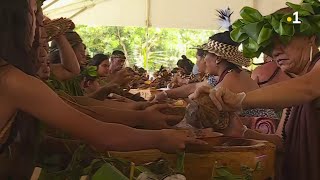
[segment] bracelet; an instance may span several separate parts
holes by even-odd
[[[248,130],[247,126],[243,125],[243,129],[242,136],[240,137],[244,137],[245,136],[245,132]]]

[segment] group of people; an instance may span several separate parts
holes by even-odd
[[[111,92],[121,91],[121,86],[127,84],[131,75],[125,67],[125,53],[116,50],[110,56],[102,54],[95,55],[89,65],[85,49],[85,45],[78,34],[71,30],[55,33],[50,48],[48,44],[49,35],[46,29],[51,20],[44,20],[41,8],[41,1],[31,0],[12,0],[0,2],[1,24],[0,38],[2,42],[0,46],[0,123],[0,179],[12,178],[17,179],[29,178],[34,166],[32,160],[36,147],[37,125],[39,121],[66,132],[90,144],[100,151],[130,151],[148,149],[156,149],[170,153],[182,150],[189,144],[207,144],[204,141],[197,139],[187,131],[171,129],[170,125],[179,123],[183,117],[163,114],[160,110],[171,106],[164,104],[156,104],[168,98],[196,98],[201,94],[207,94],[211,99],[213,104],[221,111],[227,111],[234,114],[236,118],[231,118],[229,126],[222,132],[227,136],[265,140],[275,144],[282,160],[277,163],[277,179],[308,179],[315,180],[320,178],[320,167],[319,114],[319,102],[320,92],[318,74],[320,54],[318,48],[320,40],[317,31],[308,34],[298,33],[300,28],[296,28],[297,33],[293,35],[288,43],[281,42],[281,36],[275,31],[272,38],[272,47],[265,64],[251,74],[241,68],[250,65],[251,59],[237,49],[246,39],[233,38],[229,30],[209,37],[209,41],[197,49],[196,75],[200,77],[197,82],[188,81],[185,85],[158,93],[151,102],[119,101],[109,100],[107,96]],[[243,125],[238,117],[260,117],[277,118],[273,109],[285,109],[276,133],[266,135],[250,129]],[[192,74],[193,64],[185,56],[177,65],[187,73]],[[305,1],[314,9],[310,16],[318,16],[320,4],[316,1]],[[291,7],[278,10],[276,14],[291,14],[295,11]],[[94,76],[86,69],[91,66],[96,67]],[[246,52],[254,51],[245,47]],[[74,89],[81,90],[76,93]],[[261,46],[261,50],[267,46]]]

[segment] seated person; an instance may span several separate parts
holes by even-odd
[[[199,87],[204,85],[207,86],[215,86],[217,83],[217,76],[212,75],[208,74],[208,76],[204,75],[206,74],[206,63],[204,59],[205,57],[205,53],[202,47],[203,46],[201,46],[197,48],[197,54],[198,76],[198,80],[194,82],[192,80],[191,82],[184,80],[180,78],[180,81],[184,83],[186,85],[181,84],[182,86],[175,85],[176,83],[173,78],[171,85],[169,86],[174,89],[172,89],[159,93],[154,97],[153,102],[162,101],[167,98],[187,98],[190,94],[194,93],[198,86]],[[177,73],[175,74],[180,74],[180,76],[183,74],[184,70],[180,68],[176,68],[172,71]],[[199,78],[202,77],[201,79]],[[179,86],[177,87],[174,86]]]
[[[105,77],[109,75],[110,67],[110,65],[109,56],[104,54],[97,54],[92,58],[92,62],[89,64],[92,66],[96,66],[97,68],[97,75],[100,77]]]
[[[218,33],[210,37],[208,42],[204,49],[206,53],[205,59],[206,65],[206,71],[211,75],[219,77],[216,87],[227,87],[235,92],[248,92],[259,88],[255,81],[252,80],[249,74],[241,69],[242,66],[249,66],[251,61],[243,56],[241,52],[238,51],[239,44],[233,41],[230,37],[230,33],[231,32],[227,31],[222,33]],[[163,92],[159,95],[155,97],[155,100],[161,100],[167,97],[173,98],[186,97],[195,92],[196,87],[205,84],[205,86],[209,86],[208,83],[196,83],[193,87],[188,89],[183,86],[180,88],[183,90],[176,90],[174,89]],[[265,109],[253,109],[242,112],[241,116],[250,117],[258,117],[277,118],[277,117],[273,110]],[[225,53],[225,49],[222,48],[227,46],[232,53]],[[233,54],[232,56],[229,54]]]
[[[184,69],[184,70],[186,74],[186,75],[190,75],[192,72],[192,68],[193,70],[194,63],[190,60],[184,55],[181,56],[182,60],[181,58],[177,63],[177,66],[180,68]]]
[[[252,71],[251,78],[256,81],[259,86],[262,87],[270,85],[286,80],[290,79],[289,75],[288,75],[279,68],[276,62],[272,60],[272,58],[266,55],[264,55],[264,62],[263,64]]]
[[[37,65],[39,70],[37,73],[40,79],[49,79],[50,75],[50,70],[57,80],[61,81],[71,79],[79,75],[80,73],[80,67],[78,61],[77,63],[77,58],[70,44],[66,38],[63,32],[52,32],[58,35],[52,37],[56,43],[57,48],[61,50],[58,54],[62,62],[55,64],[50,63],[48,60],[47,61],[49,48],[48,43],[48,35],[46,32],[46,28],[51,25],[51,20],[46,20],[46,24],[44,27],[43,19],[43,15],[41,10],[37,14],[37,20],[36,22],[38,27],[36,30],[36,34],[37,38],[40,38],[39,43],[42,45],[37,48],[35,56],[37,59]],[[72,21],[63,21],[61,25],[73,24]]]
[[[201,82],[205,80],[206,76],[206,64],[204,60],[205,54],[205,53],[201,46],[197,48],[196,56],[197,60],[196,65],[193,67],[197,67],[196,69],[197,71],[192,73],[188,78],[184,77],[183,74],[184,70],[182,68],[182,71],[180,70],[181,68],[174,68],[173,72],[174,76],[172,80],[169,85],[169,88],[177,88],[179,87],[187,84]]]
[[[116,50],[112,52],[110,59],[111,62],[110,67],[110,73],[112,74],[117,72],[118,71],[119,71],[124,68],[125,64],[126,58],[125,54],[121,51],[120,50]]]

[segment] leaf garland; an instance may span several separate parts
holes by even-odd
[[[316,0],[303,0],[302,4],[295,4],[288,2],[285,4],[299,14],[299,20],[303,23],[299,24],[293,24],[292,21],[287,21],[287,17],[288,18],[296,19],[291,13],[286,14],[280,13],[275,13],[266,16],[262,16],[260,12],[254,8],[248,7],[244,7],[240,12],[240,16],[243,18],[238,20],[233,23],[233,29],[231,32],[231,38],[237,42],[242,43],[243,47],[243,52],[244,56],[250,58],[259,57],[262,52],[268,54],[272,51],[273,44],[272,43],[272,39],[277,36],[284,43],[288,43],[294,35],[303,35],[307,36],[316,35],[320,37],[320,2]]]

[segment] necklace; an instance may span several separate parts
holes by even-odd
[[[289,119],[292,109],[292,107],[288,108],[285,114],[285,116],[282,132],[282,136],[283,142],[285,142],[287,137],[285,130],[286,125]]]

